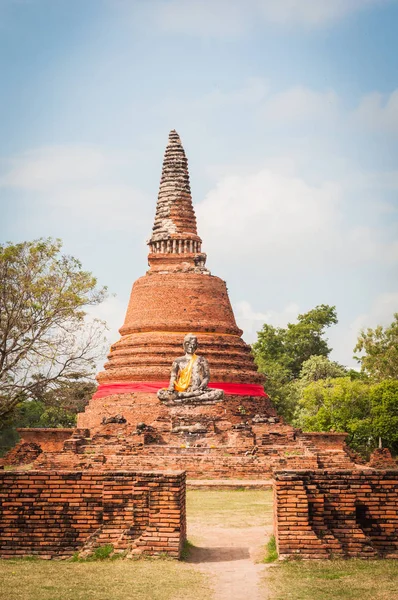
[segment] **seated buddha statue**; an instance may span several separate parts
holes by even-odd
[[[209,365],[205,357],[196,355],[196,351],[198,344],[196,336],[192,334],[187,334],[184,339],[183,346],[185,351],[185,355],[176,359],[173,363],[171,373],[169,387],[159,390],[157,394],[158,398],[163,401],[192,402],[214,402],[222,400],[224,396],[224,392],[218,389],[208,388],[210,377]]]

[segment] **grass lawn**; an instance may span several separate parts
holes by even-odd
[[[398,561],[390,560],[382,560],[376,561],[351,559],[344,561],[340,560],[326,561],[296,561],[277,563],[267,569],[265,581],[270,590],[269,597],[273,600],[392,600],[398,598]]]
[[[194,525],[204,521],[209,525],[224,527],[245,527],[262,526],[272,522],[272,513],[273,501],[272,490],[188,490],[187,495],[187,509],[188,521]]]
[[[85,562],[68,562],[37,560],[32,561],[14,560],[0,561],[0,600],[192,600],[208,600],[211,596],[206,577],[189,565],[176,561],[160,560],[128,560]]]
[[[212,579],[198,570],[198,565],[164,559],[119,560],[85,562],[26,560],[0,561],[0,600],[212,600],[211,586]],[[271,600],[393,600],[398,599],[398,561],[389,560],[371,561],[366,560],[306,561],[298,560],[264,565],[264,599]],[[235,539],[232,528],[269,526],[272,520],[272,490],[192,490],[187,493],[187,507],[188,521],[195,531],[209,529],[228,528],[232,543]],[[243,533],[236,531],[237,537]]]

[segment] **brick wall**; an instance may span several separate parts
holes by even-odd
[[[332,556],[370,558],[398,558],[398,470],[378,471],[370,470],[288,471],[274,473],[275,517],[275,532],[279,554],[281,558],[291,557],[297,555],[303,558],[328,558]]]
[[[148,445],[131,452],[110,450],[105,446],[101,447],[97,446],[94,453],[86,452],[79,454],[73,452],[51,453],[42,454],[34,464],[36,469],[48,469],[55,470],[76,468],[82,470],[93,468],[105,471],[110,471],[123,469],[134,470],[182,470],[187,472],[187,477],[191,479],[224,479],[233,478],[237,479],[271,478],[274,469],[315,469],[319,466],[315,455],[308,455],[303,453],[291,455],[287,452],[273,448],[265,449],[259,449],[258,453],[252,454],[250,450],[243,453],[241,449],[232,447],[216,448],[183,448],[179,447]]]
[[[175,558],[179,557],[186,535],[185,492],[185,472],[144,472],[124,471],[102,472],[97,471],[81,472],[71,471],[47,472],[43,471],[13,472],[0,472],[0,557],[5,558],[28,555],[36,555],[43,558],[68,557],[77,551],[87,555],[99,546],[112,543],[116,552],[125,551],[129,554],[144,553],[152,555],[166,553]]]
[[[35,443],[39,445],[43,451],[57,452],[62,451],[64,442],[73,434],[74,428],[18,428],[17,431],[21,438],[21,442],[26,443]]]
[[[392,457],[390,450],[387,448],[378,448],[373,451],[370,457],[369,462],[369,467],[376,469],[398,469],[398,461]]]
[[[325,449],[342,450],[344,449],[346,439],[348,435],[347,433],[327,432],[301,432],[300,436],[303,440],[307,441],[312,444],[321,449]]]

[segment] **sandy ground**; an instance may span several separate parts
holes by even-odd
[[[214,592],[214,600],[266,600],[268,596],[264,581],[260,578],[267,566],[259,562],[264,556],[264,547],[271,533],[271,526],[265,527],[235,528],[209,527],[203,522],[189,525],[188,538],[193,540],[195,544],[190,553],[189,563],[197,564],[201,571],[210,576],[211,582]]]

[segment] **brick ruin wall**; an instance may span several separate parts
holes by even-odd
[[[139,454],[115,454],[77,455],[71,452],[65,452],[60,455],[55,453],[51,454],[41,455],[34,464],[35,468],[42,469],[69,469],[76,468],[84,470],[93,468],[105,471],[118,469],[139,470],[186,470],[188,479],[263,479],[272,478],[273,469],[318,469],[317,457],[300,455],[286,456],[276,450],[270,450],[268,455],[252,455],[249,451],[245,454],[233,447],[217,448],[186,448],[158,446],[143,448]]]
[[[186,534],[185,489],[185,473],[178,472],[148,473],[129,471],[101,472],[97,471],[81,472],[71,471],[47,472],[43,471],[15,472],[0,472],[0,558],[34,555],[44,558],[67,558],[77,552],[82,556],[90,554],[98,547],[112,543],[115,552],[125,552],[129,555],[142,553],[150,555],[164,553],[179,559]]]
[[[35,462],[33,468],[58,470],[69,469],[85,470],[91,468],[99,470],[185,470],[189,479],[236,479],[271,478],[274,470],[288,470],[328,468],[353,468],[354,464],[345,451],[345,434],[327,434],[327,443],[314,445],[313,439],[272,417],[261,423],[253,423],[248,426],[240,422],[241,416],[230,415],[239,420],[237,424],[220,420],[216,421],[213,414],[210,418],[203,411],[199,417],[195,414],[185,418],[185,423],[195,424],[198,420],[206,424],[207,433],[191,433],[184,431],[190,427],[172,427],[181,424],[182,415],[172,424],[170,415],[156,423],[156,428],[140,433],[127,424],[111,424],[100,427],[92,437],[87,437],[89,431],[76,429],[71,439],[66,441],[62,452],[46,452],[41,454]],[[167,437],[164,443],[158,443],[159,431],[161,436]],[[322,434],[315,439],[322,442]],[[153,435],[156,440],[153,444]]]
[[[274,488],[275,534],[280,558],[294,557],[323,559],[333,557],[388,558],[398,558],[398,470],[364,470],[347,471],[329,470],[277,472],[274,476]]]
[[[16,428],[21,440],[0,460],[0,465],[7,465],[16,466],[33,462],[42,452],[62,452],[65,441],[70,438],[73,433],[74,429],[70,428]]]
[[[17,428],[17,431],[21,439],[21,443],[35,443],[39,445],[42,451],[58,452],[62,451],[64,442],[71,437],[74,430],[73,428]]]

